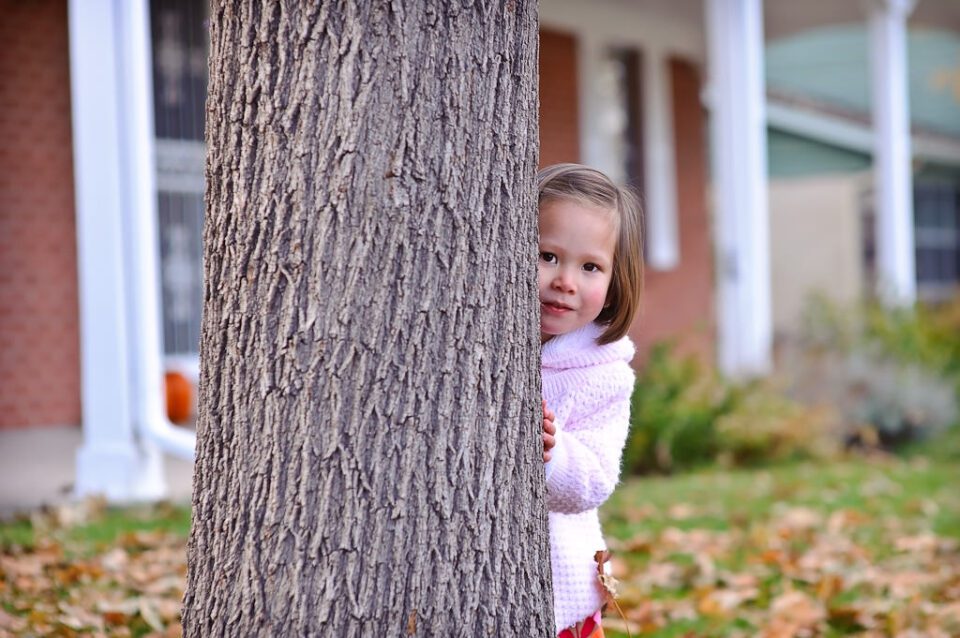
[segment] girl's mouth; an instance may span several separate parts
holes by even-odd
[[[541,306],[544,311],[550,314],[560,315],[564,314],[572,309],[566,305],[555,302],[541,302]]]

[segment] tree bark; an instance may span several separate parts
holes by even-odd
[[[207,214],[204,235],[205,284],[197,458],[183,623],[186,636],[549,636],[554,633],[540,435],[539,329],[537,324],[535,175],[537,148],[537,20],[535,0],[486,1],[246,2],[222,0],[211,8],[210,87],[207,110]]]

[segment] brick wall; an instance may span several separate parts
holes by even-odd
[[[81,422],[80,399],[76,250],[73,204],[68,45],[66,3],[56,0],[0,0],[0,120],[0,264],[0,428]],[[706,158],[704,118],[699,100],[700,82],[696,66],[676,59],[671,64],[673,91],[682,262],[677,270],[664,273],[648,271],[643,315],[633,333],[642,350],[658,339],[680,336],[684,349],[713,357],[713,272],[706,202]],[[574,36],[543,29],[540,42],[541,164],[579,160],[577,50]]]
[[[539,86],[540,108],[540,165],[544,166],[560,162],[579,162],[579,108],[576,41],[574,36],[541,28],[540,35]]]
[[[680,262],[678,268],[666,272],[646,271],[642,316],[630,332],[642,355],[635,363],[639,363],[645,351],[655,342],[669,338],[677,341],[681,352],[695,354],[710,364],[714,361],[715,331],[713,256],[707,202],[707,174],[706,119],[700,100],[700,76],[696,66],[684,60],[672,59],[670,63],[677,179],[678,230],[680,239]]]
[[[705,116],[700,100],[700,77],[696,65],[674,58],[670,63],[677,172],[677,199],[681,261],[678,268],[663,273],[647,269],[642,313],[630,332],[641,353],[634,363],[640,365],[651,345],[665,339],[677,340],[681,352],[695,354],[712,363],[714,358],[715,332],[712,241],[706,203],[707,183],[707,159]],[[576,39],[570,35],[541,28],[540,38],[540,166],[563,161],[580,161],[579,142],[579,112]]]
[[[60,0],[0,0],[0,179],[0,428],[81,422],[79,358],[78,303],[71,138],[67,3]]]

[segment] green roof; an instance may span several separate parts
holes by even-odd
[[[864,24],[820,28],[772,42],[766,46],[765,67],[767,88],[772,94],[786,95],[817,103],[827,108],[833,107],[861,114],[867,119],[870,109],[870,70],[868,62],[868,35]],[[911,118],[913,125],[928,131],[960,137],[960,35],[946,31],[912,28],[908,33],[909,82]]]
[[[768,131],[768,171],[770,177],[792,177],[867,171],[871,165],[870,157],[865,154],[826,144],[787,132],[771,128]]]

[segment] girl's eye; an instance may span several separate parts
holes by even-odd
[[[540,259],[545,262],[551,264],[556,262],[556,255],[552,253],[548,252],[540,252]]]
[[[584,269],[588,272],[598,272],[601,270],[599,266],[597,264],[593,263],[588,263],[584,265]]]

